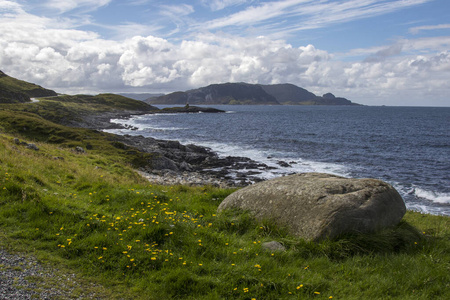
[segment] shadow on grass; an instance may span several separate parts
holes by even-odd
[[[375,233],[359,233],[342,235],[332,240],[326,240],[318,243],[302,240],[295,240],[287,238],[281,239],[281,242],[290,249],[296,251],[297,255],[303,258],[308,258],[318,256],[325,256],[332,260],[340,260],[359,255],[373,255],[399,253],[412,253],[418,250],[417,246],[419,243],[423,245],[433,243],[434,237],[426,237],[416,228],[405,221],[401,221],[397,226],[384,229]]]

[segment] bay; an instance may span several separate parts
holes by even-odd
[[[221,155],[244,156],[277,168],[263,173],[259,176],[268,179],[287,174],[301,172],[323,172],[355,178],[378,178],[391,184],[397,189],[404,199],[408,209],[434,214],[450,215],[450,108],[436,107],[380,107],[358,106],[211,106],[228,112],[223,114],[155,114],[133,117],[126,120],[112,120],[118,123],[134,126],[137,130],[122,129],[111,131],[120,134],[141,135],[160,139],[175,140],[185,144],[190,143],[208,147]]]

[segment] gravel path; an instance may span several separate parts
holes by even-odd
[[[74,274],[55,275],[53,271],[39,263],[36,259],[16,254],[11,254],[0,248],[0,299],[21,299],[103,299],[96,294],[84,294],[82,285],[76,279]]]

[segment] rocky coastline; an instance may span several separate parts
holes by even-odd
[[[153,154],[151,161],[139,167],[138,172],[154,184],[171,185],[177,184],[188,185],[210,185],[222,187],[241,187],[257,182],[263,181],[261,174],[265,171],[273,168],[245,157],[233,156],[221,157],[210,149],[192,144],[184,145],[176,141],[161,140],[137,135],[114,135],[115,142],[121,143],[126,147],[131,147],[142,152]],[[128,118],[134,115],[148,114],[149,112],[122,111],[83,116],[81,120],[71,126],[88,128],[101,131],[107,129],[120,129],[125,127],[120,124],[112,123],[111,119]]]

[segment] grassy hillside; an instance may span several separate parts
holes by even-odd
[[[41,142],[58,145],[58,147],[73,150],[78,146],[84,148],[91,154],[101,156],[112,165],[120,166],[127,164],[133,167],[147,165],[151,165],[152,158],[152,154],[141,152],[133,148],[116,141],[114,135],[98,131],[81,128],[74,128],[61,125],[54,123],[34,114],[26,112],[4,110],[0,110],[0,132],[7,132],[16,136],[23,138],[32,143]]]
[[[100,284],[109,292],[104,299],[363,299],[450,299],[450,218],[409,212],[398,226],[373,235],[347,236],[335,241],[312,243],[287,235],[283,229],[275,227],[269,222],[258,223],[247,213],[238,211],[216,214],[217,205],[234,190],[210,187],[156,186],[148,183],[133,170],[133,160],[142,158],[135,152],[114,143],[110,135],[90,130],[71,128],[53,123],[31,112],[1,110],[0,118],[0,246],[31,253],[50,264],[63,267],[91,282]],[[269,241],[280,241],[288,249],[284,252],[263,250],[262,244]],[[14,137],[25,143],[35,143],[39,150],[28,149],[24,144],[15,142]],[[78,145],[88,148],[87,153],[77,153],[73,148]],[[67,99],[61,107],[68,109],[71,102]],[[82,105],[77,99],[73,107]]]
[[[159,109],[144,102],[113,94],[100,94],[95,96],[89,95],[63,95],[55,97],[42,98],[36,103],[18,104],[0,104],[0,110],[9,111],[28,112],[54,122],[61,124],[73,124],[81,121],[87,116],[97,114],[115,112],[135,112],[137,113],[154,111]]]
[[[0,103],[16,103],[29,102],[31,97],[36,97],[57,96],[56,92],[49,90],[37,85],[13,78],[0,71]]]

